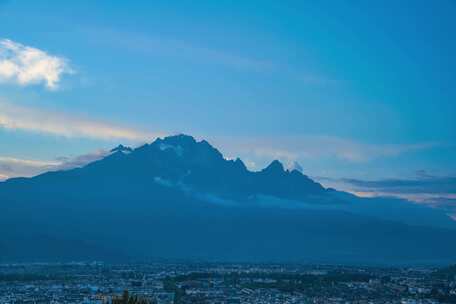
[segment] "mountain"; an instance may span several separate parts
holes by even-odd
[[[456,230],[454,221],[441,212],[402,200],[387,198],[366,199],[331,189],[326,189],[297,170],[286,170],[278,160],[258,172],[249,171],[240,159],[228,160],[206,141],[196,141],[192,136],[178,135],[159,139],[135,149],[122,146],[115,147],[108,156],[80,168],[45,173],[32,178],[16,178],[0,183],[0,202],[2,206],[0,217],[0,229],[7,232],[0,235],[0,261],[97,259],[108,260],[131,260],[160,258],[238,261],[271,261],[347,263],[448,263],[456,260]]]

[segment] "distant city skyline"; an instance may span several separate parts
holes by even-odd
[[[387,195],[405,197],[419,202],[438,204],[456,212],[456,85],[456,43],[454,39],[456,4],[452,1],[428,2],[424,1],[363,3],[352,1],[291,2],[261,1],[184,1],[173,4],[166,1],[107,2],[80,1],[69,4],[55,1],[0,1],[0,180],[18,176],[28,176],[49,170],[83,164],[102,155],[119,144],[137,147],[158,137],[182,133],[208,140],[228,158],[240,157],[250,170],[260,170],[276,158],[290,168],[297,168],[325,185],[366,196]]]

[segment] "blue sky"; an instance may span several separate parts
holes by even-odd
[[[351,188],[340,179],[378,180],[423,178],[417,171],[441,178],[456,176],[456,132],[455,117],[456,41],[456,5],[454,1],[368,1],[181,1],[172,3],[168,1],[74,1],[0,1],[0,114],[0,178],[32,174],[82,155],[97,155],[119,143],[135,146],[159,136],[178,133],[187,133],[214,143],[228,157],[242,157],[250,168],[258,170],[277,157],[289,166],[298,161],[306,174],[318,178],[325,183]]]

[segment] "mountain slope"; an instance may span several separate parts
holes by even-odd
[[[400,212],[411,212],[414,219],[431,217],[430,224],[449,220],[444,214],[436,214],[427,209],[417,211],[415,206],[403,201],[389,204],[386,210],[381,208],[382,201],[369,201],[323,187],[298,171],[286,171],[277,160],[260,172],[250,172],[240,160],[225,160],[221,153],[205,141],[197,142],[191,136],[180,135],[165,138],[132,150],[122,146],[115,148],[109,156],[83,167],[66,171],[49,172],[32,178],[11,179],[0,184],[0,201],[2,205],[0,225],[8,234],[0,237],[1,260],[13,260],[19,256],[23,259],[66,259],[103,257],[107,259],[184,258],[262,261],[269,260],[292,261],[383,263],[399,262],[422,262],[435,263],[453,261],[456,256],[456,230],[410,225],[411,220]],[[49,251],[34,255],[33,247],[39,246],[39,242],[26,241],[31,239],[44,240],[42,244]],[[71,252],[62,249],[74,246],[79,249]]]

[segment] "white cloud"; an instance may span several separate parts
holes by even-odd
[[[72,158],[61,158],[54,160],[45,160],[27,159],[5,156],[0,156],[0,180],[4,180],[15,177],[29,177],[37,175],[47,171],[66,170],[78,167],[81,167],[89,163],[101,159],[110,153],[108,151],[101,150],[82,155]]]
[[[178,58],[194,62],[215,64],[237,69],[244,69],[257,71],[266,70],[273,70],[276,65],[270,61],[257,58],[247,57],[240,54],[233,53],[213,48],[192,44],[185,41],[173,39],[166,39],[162,37],[151,36],[135,32],[129,32],[106,29],[95,29],[91,28],[84,31],[85,35],[92,38],[97,44],[106,44],[140,53],[163,57],[169,57]]]
[[[38,168],[50,166],[55,166],[60,164],[60,162],[56,161],[50,161],[34,160],[22,159],[11,157],[4,157],[0,156],[0,163],[4,163],[13,164],[23,165],[33,167],[38,167]]]
[[[443,177],[434,176],[429,174],[423,170],[419,170],[415,179],[392,179],[366,180],[347,178],[313,177],[325,186],[352,193],[361,197],[394,197],[408,200],[412,202],[426,205],[435,208],[441,209],[456,220],[456,178],[451,176]]]
[[[62,162],[58,161],[39,160],[18,158],[16,157],[0,156],[0,180],[4,180],[8,178],[20,176],[32,176],[40,173],[46,171],[50,170],[58,166],[62,165]]]
[[[70,158],[66,157],[62,157],[58,159],[62,162],[58,164],[52,169],[57,170],[66,170],[79,167],[82,167],[90,163],[101,159],[110,154],[110,152],[106,150],[100,149],[100,150]]]
[[[86,118],[76,117],[65,113],[49,111],[35,108],[18,106],[5,102],[0,101],[0,128],[15,130],[21,130],[49,134],[68,137],[76,137],[108,140],[119,139],[123,139],[135,142],[140,142],[149,141],[159,135],[121,126],[114,124]]]
[[[18,84],[24,86],[34,84],[44,84],[48,89],[53,90],[57,89],[63,74],[73,73],[72,69],[68,65],[66,59],[62,57],[51,55],[42,50],[21,44],[8,39],[0,39],[0,81]]]
[[[303,135],[301,136],[283,136],[261,137],[216,137],[211,141],[218,147],[229,157],[235,157],[239,156],[243,159],[254,160],[254,163],[263,166],[268,162],[274,159],[280,160],[286,165],[291,165],[296,161],[309,161],[329,159],[336,159],[347,163],[362,164],[379,158],[394,157],[409,152],[435,147],[436,143],[398,144],[371,144],[338,137],[329,136]],[[252,169],[262,169],[261,168],[250,168]]]

